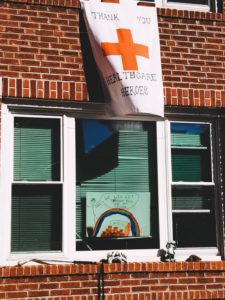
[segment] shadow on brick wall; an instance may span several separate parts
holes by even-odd
[[[104,102],[104,97],[100,79],[96,63],[95,62],[92,52],[91,47],[88,36],[87,31],[82,13],[80,10],[79,21],[80,39],[82,52],[83,60],[83,66],[85,74],[87,85],[88,92],[90,101],[93,102],[100,102],[100,103]]]

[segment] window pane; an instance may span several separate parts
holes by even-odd
[[[210,136],[210,126],[207,124],[179,123],[172,123],[171,127],[172,169],[172,181],[182,181],[197,182],[201,181],[210,182],[212,181],[211,166]]]
[[[77,136],[77,237],[82,237],[83,241],[93,248],[98,249],[131,248],[151,247],[150,242],[156,246],[156,240],[158,241],[157,197],[156,193],[157,187],[155,136],[155,128],[154,124],[146,124],[139,122],[116,122],[89,120],[80,120],[77,125],[78,129]],[[78,243],[77,248],[81,247],[82,243]],[[145,240],[145,245],[144,244],[140,239]],[[146,241],[151,236],[151,240]]]
[[[168,3],[177,3],[192,4],[196,4],[205,5],[209,5],[209,1],[207,0],[168,0]]]
[[[172,203],[173,225],[173,239],[177,241],[178,247],[207,247],[216,246],[216,233],[214,207],[214,187],[212,184],[210,137],[210,125],[197,123],[174,123],[171,123],[171,145],[172,167],[172,178],[173,182],[172,189]],[[178,184],[180,181],[189,182],[184,185]],[[211,185],[201,185],[201,182],[209,183]],[[198,185],[190,184],[195,181]]]
[[[15,118],[14,133],[14,180],[17,181],[23,180],[30,181],[45,181],[60,180],[60,120],[37,118]]]
[[[212,203],[213,187],[203,187],[187,186],[189,187],[181,186],[174,186],[172,189],[172,206],[173,210],[200,210],[202,209],[207,210],[211,210],[212,208]]]
[[[214,212],[208,213],[173,213],[173,238],[177,241],[178,247],[211,247],[216,246],[216,238],[215,225]]]
[[[62,196],[61,186],[26,185],[20,186],[14,185],[12,193],[12,231],[11,250],[12,252],[31,251],[45,251],[62,250],[62,205],[61,194]]]

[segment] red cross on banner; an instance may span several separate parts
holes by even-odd
[[[101,43],[101,46],[103,50],[105,56],[112,55],[121,55],[124,70],[138,70],[138,65],[136,57],[137,55],[142,57],[149,58],[149,55],[148,46],[143,45],[134,43],[133,40],[131,30],[127,29],[116,29],[118,38],[118,43],[112,43],[104,42],[106,43]]]

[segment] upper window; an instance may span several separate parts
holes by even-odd
[[[195,4],[208,5],[209,3],[209,1],[207,0],[168,0],[168,2],[170,2],[175,3],[173,2],[180,3]]]
[[[191,10],[207,11],[216,12],[222,12],[222,1],[220,0],[155,0],[156,4],[160,6],[164,6],[173,8],[173,7],[178,9]]]

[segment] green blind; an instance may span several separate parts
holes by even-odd
[[[211,187],[196,187],[192,186],[188,187],[182,186],[177,186],[172,188],[172,205],[173,209],[178,210],[192,210],[207,209],[211,209],[212,193]]]
[[[202,157],[203,153],[196,153],[195,151],[187,150],[182,150],[182,151],[175,149],[177,150],[172,150],[172,175],[173,181],[189,181],[194,182],[201,181],[204,174],[202,174],[202,162],[203,164]]]
[[[91,173],[93,178],[87,177],[91,179],[77,181],[76,194],[77,207],[76,214],[77,225],[76,229],[79,236],[82,236],[82,225],[84,221],[85,199],[87,191],[88,192],[151,192],[151,185],[153,185],[155,181],[154,173],[151,171],[156,160],[154,149],[155,144],[154,133],[154,126],[149,126],[148,129],[140,128],[119,129],[115,131],[112,131],[112,135],[106,135],[106,138],[98,144],[89,152],[90,160],[87,154],[85,158],[77,157],[77,162],[84,160],[83,161],[82,168],[78,169],[77,174],[82,169],[84,173],[88,174]],[[81,145],[81,137],[77,139],[77,146]],[[97,155],[91,154],[97,150],[98,148]],[[79,174],[76,175],[79,179]]]
[[[12,199],[12,225],[11,248],[11,252],[32,251],[46,251],[61,250],[62,246],[61,244],[62,236],[62,215],[61,186],[46,186],[40,185],[38,186],[30,185],[13,186]]]
[[[36,118],[38,119],[30,118],[15,118],[14,133],[14,180],[19,181],[23,180],[30,181],[45,181],[60,180],[60,120]]]
[[[210,141],[210,128],[208,124],[180,123],[171,123],[171,145],[172,167],[172,177],[173,181],[178,181],[197,182],[201,181],[210,182],[211,180],[211,164]]]
[[[180,132],[172,131],[171,140],[172,147],[173,146],[177,146],[198,147],[202,146],[201,141],[201,137],[199,133],[195,134],[191,134],[186,132]]]

